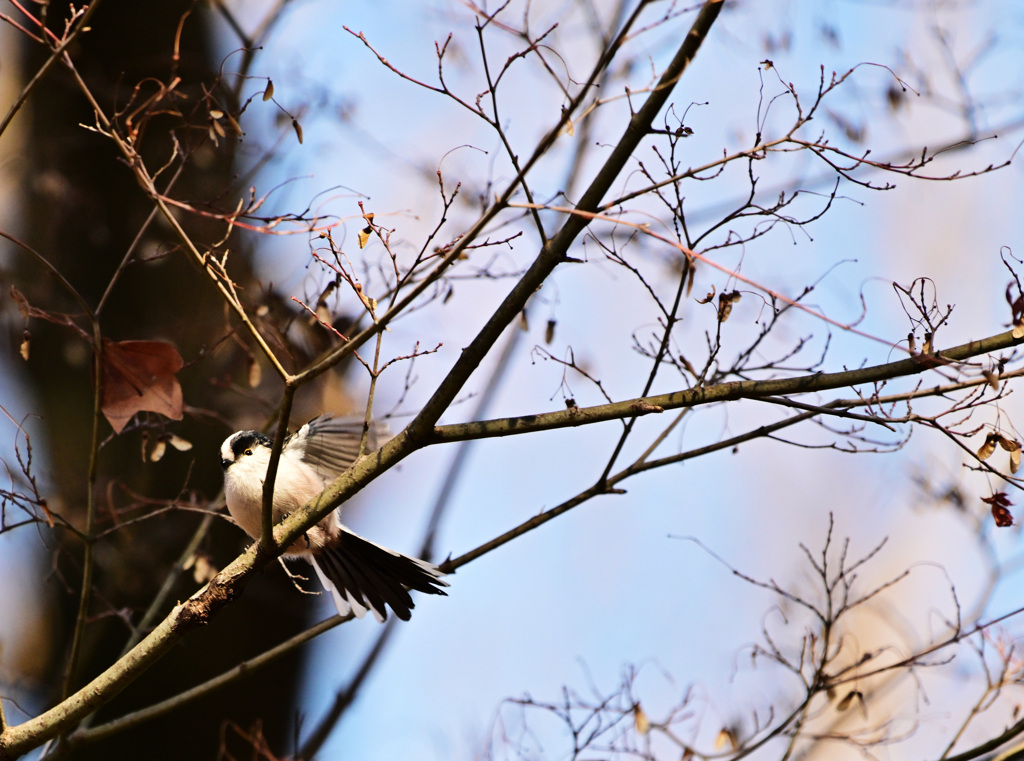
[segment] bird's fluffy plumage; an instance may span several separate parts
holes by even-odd
[[[310,529],[286,551],[286,555],[304,557],[312,562],[324,586],[330,590],[340,613],[362,617],[369,609],[380,622],[386,619],[386,605],[401,619],[408,620],[414,604],[408,590],[445,595],[441,587],[448,586],[436,565],[392,551],[357,535],[342,524],[336,510]],[[364,427],[363,422],[321,416],[307,423],[285,440],[275,481],[273,515],[275,524],[320,493],[326,485],[357,460]],[[260,536],[263,485],[269,463],[272,439],[257,431],[239,431],[227,438],[222,445],[220,455],[225,474],[225,496],[229,512],[243,530],[255,539]],[[384,430],[379,426],[371,425],[366,437],[365,450],[375,450]]]

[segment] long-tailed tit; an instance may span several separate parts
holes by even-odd
[[[330,591],[340,614],[352,613],[361,618],[369,609],[381,623],[386,619],[386,604],[403,620],[408,620],[414,604],[408,590],[444,595],[443,587],[448,586],[436,565],[389,550],[356,534],[341,523],[336,510],[309,529],[286,550],[285,555],[303,557],[312,563],[324,587]],[[316,496],[338,475],[357,459],[364,424],[322,416],[310,421],[285,439],[276,475],[273,504],[273,522],[278,522]],[[234,433],[225,440],[219,452],[225,475],[225,494],[228,511],[241,528],[255,540],[261,533],[263,489],[273,441],[261,432],[248,430]],[[368,444],[375,448],[375,430],[371,428]]]

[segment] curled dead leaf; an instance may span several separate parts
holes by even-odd
[[[268,101],[273,98],[274,92],[274,86],[272,80],[268,79],[267,86],[263,94],[262,99],[264,102]]]
[[[183,399],[181,387],[175,374],[185,365],[178,351],[169,343],[157,341],[132,341],[114,342],[104,338],[101,353],[102,393],[101,406],[102,412],[116,433],[120,433],[132,417],[140,411],[156,412],[174,420],[181,420],[183,416]]]
[[[372,232],[372,228],[368,226],[359,231],[358,236],[358,245],[360,249],[365,248],[366,245]]]
[[[992,514],[997,527],[1009,527],[1013,525],[1013,518],[1009,508],[1012,504],[1005,492],[998,492],[987,498],[982,498],[982,501],[990,505]]]
[[[716,289],[713,283],[710,290],[704,299],[698,299],[697,303],[702,304],[706,304],[711,302],[714,297],[716,293]]]
[[[556,321],[552,319],[547,321],[544,340],[546,344],[550,345],[553,340],[555,335]]]
[[[302,128],[300,124],[297,120],[293,118],[292,123],[293,128],[295,132],[299,143],[302,144],[303,142],[303,132]]]
[[[741,300],[741,296],[740,292],[735,290],[729,293],[724,292],[719,295],[719,305],[718,318],[720,323],[724,323],[729,317],[731,313],[733,305]]]

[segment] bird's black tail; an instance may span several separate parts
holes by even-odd
[[[314,556],[314,566],[325,588],[330,590],[340,614],[346,615],[350,612],[361,618],[369,609],[381,623],[386,619],[386,605],[390,607],[401,620],[408,620],[414,604],[408,590],[441,595],[447,594],[440,588],[449,585],[439,577],[443,575],[436,565],[389,550],[343,528],[338,537],[330,546],[318,549]]]

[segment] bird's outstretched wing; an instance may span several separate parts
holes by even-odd
[[[326,480],[331,480],[352,465],[359,453],[360,442],[363,436],[364,422],[361,418],[336,418],[327,414],[310,420],[287,439],[284,446],[285,452],[297,456],[310,465]],[[373,421],[369,426],[364,452],[371,452],[378,448],[384,440],[387,433],[387,426]]]

